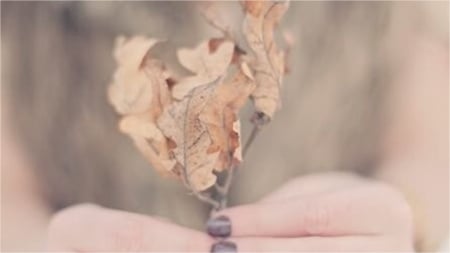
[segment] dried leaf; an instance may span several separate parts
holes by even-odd
[[[165,175],[173,175],[178,173],[174,170],[175,160],[169,156],[168,141],[161,131],[156,125],[155,122],[164,109],[171,101],[170,93],[166,82],[167,76],[164,66],[160,60],[149,58],[149,50],[158,41],[142,37],[135,37],[128,40],[119,37],[114,54],[118,64],[118,68],[115,73],[113,82],[109,87],[109,98],[111,103],[118,112],[124,115],[119,124],[120,130],[130,136],[138,148],[151,163],[155,169]]]
[[[174,142],[176,146],[172,151],[175,158],[183,168],[183,173],[184,179],[188,185],[198,192],[208,188],[214,184],[216,180],[216,176],[212,173],[218,154],[208,154],[207,150],[211,143],[206,127],[201,122],[198,117],[201,111],[212,94],[214,88],[217,84],[217,80],[212,83],[195,88],[182,101],[173,103],[161,116],[157,122],[164,135]]]
[[[133,115],[126,116],[119,122],[119,128],[123,133],[128,134],[136,146],[144,156],[152,165],[154,169],[164,176],[173,176],[179,174],[174,169],[176,161],[169,156],[167,140],[160,130],[150,119],[152,119],[145,114]]]
[[[180,178],[196,193],[207,189],[216,183],[217,172],[236,167],[242,160],[241,154],[239,110],[243,107],[249,97],[253,98],[258,115],[263,115],[265,119],[270,119],[279,105],[281,82],[285,70],[284,53],[276,47],[274,40],[274,29],[287,8],[287,3],[258,1],[244,1],[245,15],[243,31],[253,55],[249,56],[232,41],[231,33],[218,16],[212,5],[206,5],[203,14],[211,24],[223,32],[223,38],[212,38],[201,43],[195,48],[178,50],[177,55],[180,62],[192,75],[176,80],[160,60],[151,57],[151,48],[159,41],[142,37],[135,37],[128,40],[120,37],[114,54],[118,67],[108,91],[110,101],[118,113],[122,115],[119,125],[120,130],[130,136],[137,147],[159,173]]]
[[[223,82],[219,79],[207,84],[195,88],[182,100],[174,103],[162,114],[157,123],[163,134],[176,144],[172,151],[176,159],[184,169],[184,179],[188,185],[198,192],[204,190],[216,183],[216,176],[212,171],[220,171],[229,167],[241,160],[240,149],[240,137],[239,120],[236,114],[244,104],[254,87],[254,82],[240,69],[229,82]]]
[[[274,31],[279,21],[289,6],[287,1],[282,2],[262,1],[243,1],[245,16],[243,27],[243,32],[250,47],[254,54],[254,59],[251,63],[251,67],[255,70],[255,78],[257,86],[252,95],[257,113],[263,113],[271,119],[275,112],[280,106],[280,92],[285,66],[284,55],[283,51],[279,50],[276,45],[274,39]]]
[[[134,136],[139,136],[148,139],[159,141],[164,141],[165,138],[162,133],[152,120],[153,119],[146,113],[142,114],[134,114],[125,116],[120,120],[119,125],[119,129],[124,133]]]
[[[194,88],[211,82],[215,80],[219,77],[225,74],[228,67],[232,60],[234,49],[234,43],[230,41],[224,40],[211,39],[203,42],[200,45],[193,49],[180,49],[177,53],[180,63],[189,70],[193,72],[195,75],[187,77],[181,80],[173,87],[172,94],[174,98],[181,99],[189,93]]]
[[[146,74],[142,71],[140,67],[146,54],[151,47],[157,43],[157,40],[152,39],[148,39],[144,37],[135,37],[127,40],[123,37],[119,37],[116,42],[116,47],[114,52],[114,56],[118,64],[118,67],[113,76],[113,83],[109,86],[108,93],[110,101],[118,113],[122,114],[137,113],[142,113],[150,108],[152,97],[153,97],[152,86],[148,81]]]
[[[240,122],[238,116],[239,110],[243,107],[249,96],[255,87],[253,77],[246,63],[242,63],[237,73],[233,75],[230,81],[218,85],[214,92],[212,99],[210,99],[199,117],[202,122],[206,125],[212,142],[207,152],[220,152],[220,156],[214,170],[221,171],[235,165],[241,161],[240,144]]]
[[[147,140],[142,138],[138,138],[135,136],[131,136],[135,145],[149,162],[150,162],[154,169],[161,175],[167,177],[172,177],[179,178],[181,173],[179,168],[176,166],[177,164],[175,160],[170,158],[166,159],[162,157],[153,149],[151,145],[149,145]]]

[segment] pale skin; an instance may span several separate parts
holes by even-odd
[[[345,252],[356,251],[380,251],[388,249],[392,251],[412,251],[413,243],[412,213],[407,203],[399,192],[385,184],[342,173],[331,173],[322,175],[309,176],[293,180],[260,201],[255,203],[231,208],[216,215],[226,214],[232,221],[233,231],[230,240],[236,243],[240,252],[255,251],[341,251]],[[145,216],[105,209],[90,205],[80,205],[63,211],[54,217],[50,225],[49,249],[60,251],[181,251],[193,251],[208,252],[214,240],[203,233],[180,227],[172,223]]]
[[[448,231],[448,48],[432,41],[414,38],[415,43],[401,46],[408,57],[395,80],[398,90],[393,92],[390,102],[393,109],[383,148],[383,159],[374,179],[370,180],[343,173],[320,174],[293,179],[277,190],[257,202],[224,210],[220,213],[231,218],[233,229],[230,240],[237,244],[239,251],[342,251],[346,252],[363,251],[413,251],[414,234],[418,233],[425,237],[427,242],[438,242],[444,238]],[[107,209],[92,205],[81,205],[69,208],[52,215],[46,211],[44,201],[35,196],[33,188],[24,183],[21,189],[8,190],[8,185],[3,188],[7,197],[9,192],[22,193],[15,198],[32,199],[27,210],[34,210],[23,216],[17,210],[25,210],[22,206],[6,208],[3,212],[26,224],[43,227],[36,234],[48,233],[48,237],[36,244],[50,250],[91,252],[97,251],[208,251],[215,240],[202,232],[193,230],[153,217]],[[9,162],[19,168],[13,172],[3,171],[3,177],[29,169],[20,158]],[[417,211],[415,205],[419,205],[422,213],[427,217],[417,229]],[[17,180],[29,181],[27,173],[18,174]],[[14,149],[8,151],[15,155],[3,157],[20,157],[20,151]],[[411,203],[406,196],[414,194],[415,203]],[[17,240],[23,240],[22,233],[18,233]]]

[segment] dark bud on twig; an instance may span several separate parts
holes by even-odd
[[[265,125],[269,123],[271,119],[270,118],[269,116],[262,112],[255,112],[251,118],[251,122],[256,126],[260,127]]]

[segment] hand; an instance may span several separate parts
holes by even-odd
[[[235,242],[240,252],[253,251],[307,251],[311,252],[322,251],[345,252],[370,251],[413,251],[413,235],[412,216],[410,208],[400,193],[388,186],[382,183],[342,173],[331,173],[320,175],[306,176],[292,181],[259,202],[227,209],[216,215],[229,217],[232,225],[232,233],[229,241]]]
[[[78,206],[72,207],[57,213],[52,220],[49,228],[48,249],[54,251],[92,252],[145,251],[208,252],[213,242],[213,240],[204,233],[181,227],[162,220],[142,215],[107,209],[92,205],[83,204]]]

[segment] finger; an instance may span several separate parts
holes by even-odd
[[[386,227],[390,227],[395,224],[395,219],[402,214],[393,208],[390,208],[391,205],[375,193],[372,193],[368,190],[354,190],[343,193],[332,193],[320,195],[311,195],[308,197],[296,198],[280,202],[259,203],[240,206],[219,212],[217,215],[224,215],[229,217],[232,223],[232,236],[306,236],[311,235],[324,236],[363,235],[371,235],[386,231]]]
[[[387,251],[391,252],[398,251],[402,251],[406,252],[413,249],[408,243],[404,243],[394,242],[384,237],[378,236],[346,236],[344,237],[314,237],[292,238],[269,238],[265,237],[243,238],[230,238],[237,246],[238,252],[380,252]]]
[[[307,196],[307,195],[324,193],[338,190],[346,187],[348,188],[352,186],[360,185],[366,182],[361,178],[349,173],[335,172],[328,172],[326,173],[313,174],[300,177],[296,178],[285,184],[281,187],[275,191],[264,197],[260,202],[270,202],[281,201],[289,199],[295,197]]]
[[[177,226],[173,224],[141,215],[106,209],[89,205],[81,205],[63,211],[52,220],[49,230],[49,249],[54,250],[97,251],[203,251],[205,252],[209,250],[212,240],[207,236],[199,232]]]

